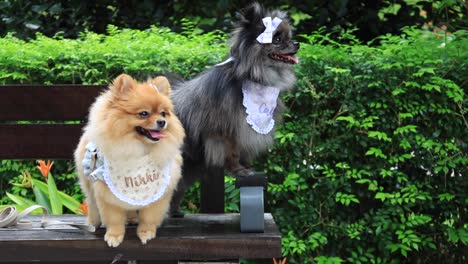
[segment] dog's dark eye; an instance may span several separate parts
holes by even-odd
[[[281,37],[279,36],[275,36],[274,38],[274,42],[277,43],[281,42]]]
[[[160,113],[162,117],[165,117],[166,116],[166,112],[163,111]]]
[[[149,113],[147,111],[143,111],[139,113],[139,115],[141,118],[145,118],[149,117]]]

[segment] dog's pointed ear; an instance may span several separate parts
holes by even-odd
[[[265,11],[264,7],[257,2],[254,2],[248,6],[240,11],[240,17],[243,22],[248,22],[252,23],[256,21],[257,20],[261,20],[265,15]]]
[[[115,94],[120,95],[124,95],[128,93],[136,85],[136,81],[130,76],[126,74],[121,74],[114,80],[112,85],[110,88]]]
[[[167,78],[163,76],[159,76],[153,79],[149,79],[148,82],[154,86],[159,92],[167,96],[170,96],[171,94],[171,89],[170,84]]]

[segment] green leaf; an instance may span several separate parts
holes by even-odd
[[[455,197],[455,195],[448,193],[441,193],[443,194],[439,194],[438,197],[440,200],[441,201],[450,201],[454,199]]]
[[[413,76],[417,77],[421,77],[425,74],[435,75],[435,70],[436,68],[429,67],[427,68],[422,68],[418,70],[418,72],[413,74]]]
[[[380,199],[381,201],[385,201],[385,199],[389,196],[387,195],[389,194],[380,192],[376,194],[375,197],[376,199]]]
[[[397,95],[406,93],[406,90],[403,88],[396,88],[393,92],[392,90],[392,95],[394,96],[398,96]]]
[[[26,198],[6,192],[6,194],[12,201],[18,205],[23,206],[31,206],[36,204],[35,202]]]
[[[448,233],[449,239],[453,244],[454,242],[454,244],[458,242],[459,238],[459,237],[455,229],[450,227],[448,229]]]
[[[351,116],[340,116],[335,119],[338,121],[345,121],[349,123],[347,127],[351,127],[358,126],[361,124],[357,121]]]
[[[458,236],[460,240],[465,246],[468,245],[468,233],[465,229],[465,228],[462,227],[457,230]]]
[[[382,150],[378,148],[371,147],[365,154],[366,155],[373,155],[373,156],[382,158],[386,159],[388,157],[384,154],[383,154]]]
[[[62,214],[63,210],[62,203],[59,197],[58,191],[53,177],[50,173],[47,181],[48,185],[49,197],[51,205],[51,214]]]
[[[61,191],[58,191],[58,196],[61,203],[72,212],[76,212],[79,208],[80,202],[74,198],[65,193]],[[35,179],[33,179],[33,184],[39,188],[46,196],[49,196],[49,186],[45,183],[42,181]]]
[[[40,189],[42,192],[48,196],[49,195],[49,191],[48,186],[45,182],[35,179],[32,179],[33,183],[33,185]]]
[[[79,208],[80,204],[80,202],[74,198],[63,192],[59,191],[59,193],[58,191],[59,197],[63,205],[64,206],[70,210],[72,212],[76,213]]]
[[[386,141],[387,142],[391,142],[391,138],[388,137],[386,133],[377,131],[369,131],[368,136],[371,138],[376,138],[380,140]]]
[[[36,203],[46,208],[49,212],[51,211],[49,198],[48,197],[38,186],[34,185],[33,187],[33,191],[36,199]]]
[[[417,126],[413,125],[406,125],[408,126],[403,126],[398,128],[394,131],[394,135],[401,134],[401,135],[406,134],[412,132],[412,133],[416,133],[417,131]]]

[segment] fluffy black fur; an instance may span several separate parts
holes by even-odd
[[[171,207],[172,216],[180,215],[179,203],[186,189],[210,167],[224,167],[230,171],[232,175],[240,177],[252,174],[250,166],[252,160],[272,146],[274,130],[266,135],[255,132],[247,123],[242,91],[242,86],[245,81],[252,81],[267,86],[274,86],[285,92],[296,84],[292,65],[298,62],[293,56],[299,49],[298,43],[292,40],[291,26],[286,18],[286,13],[278,10],[272,11],[265,10],[259,3],[254,3],[241,12],[239,20],[236,24],[232,35],[230,56],[235,60],[221,65],[215,66],[194,79],[179,85],[173,91],[173,100],[177,114],[184,126],[187,136],[184,148],[184,165],[183,170],[184,180],[179,183],[178,192],[174,195]],[[272,19],[279,16],[283,21],[274,32],[272,44],[261,44],[255,39],[266,29],[261,20],[269,15]],[[274,114],[275,123],[279,123],[284,108],[279,98]]]

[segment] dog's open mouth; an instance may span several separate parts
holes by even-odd
[[[153,141],[158,141],[161,139],[166,137],[166,135],[162,134],[160,130],[149,130],[142,128],[144,127],[137,126],[136,128],[135,126],[136,131],[141,135]]]
[[[294,54],[295,53],[288,54],[270,53],[269,56],[272,59],[284,62],[285,63],[293,64],[297,64],[298,63],[298,59],[293,56]]]

